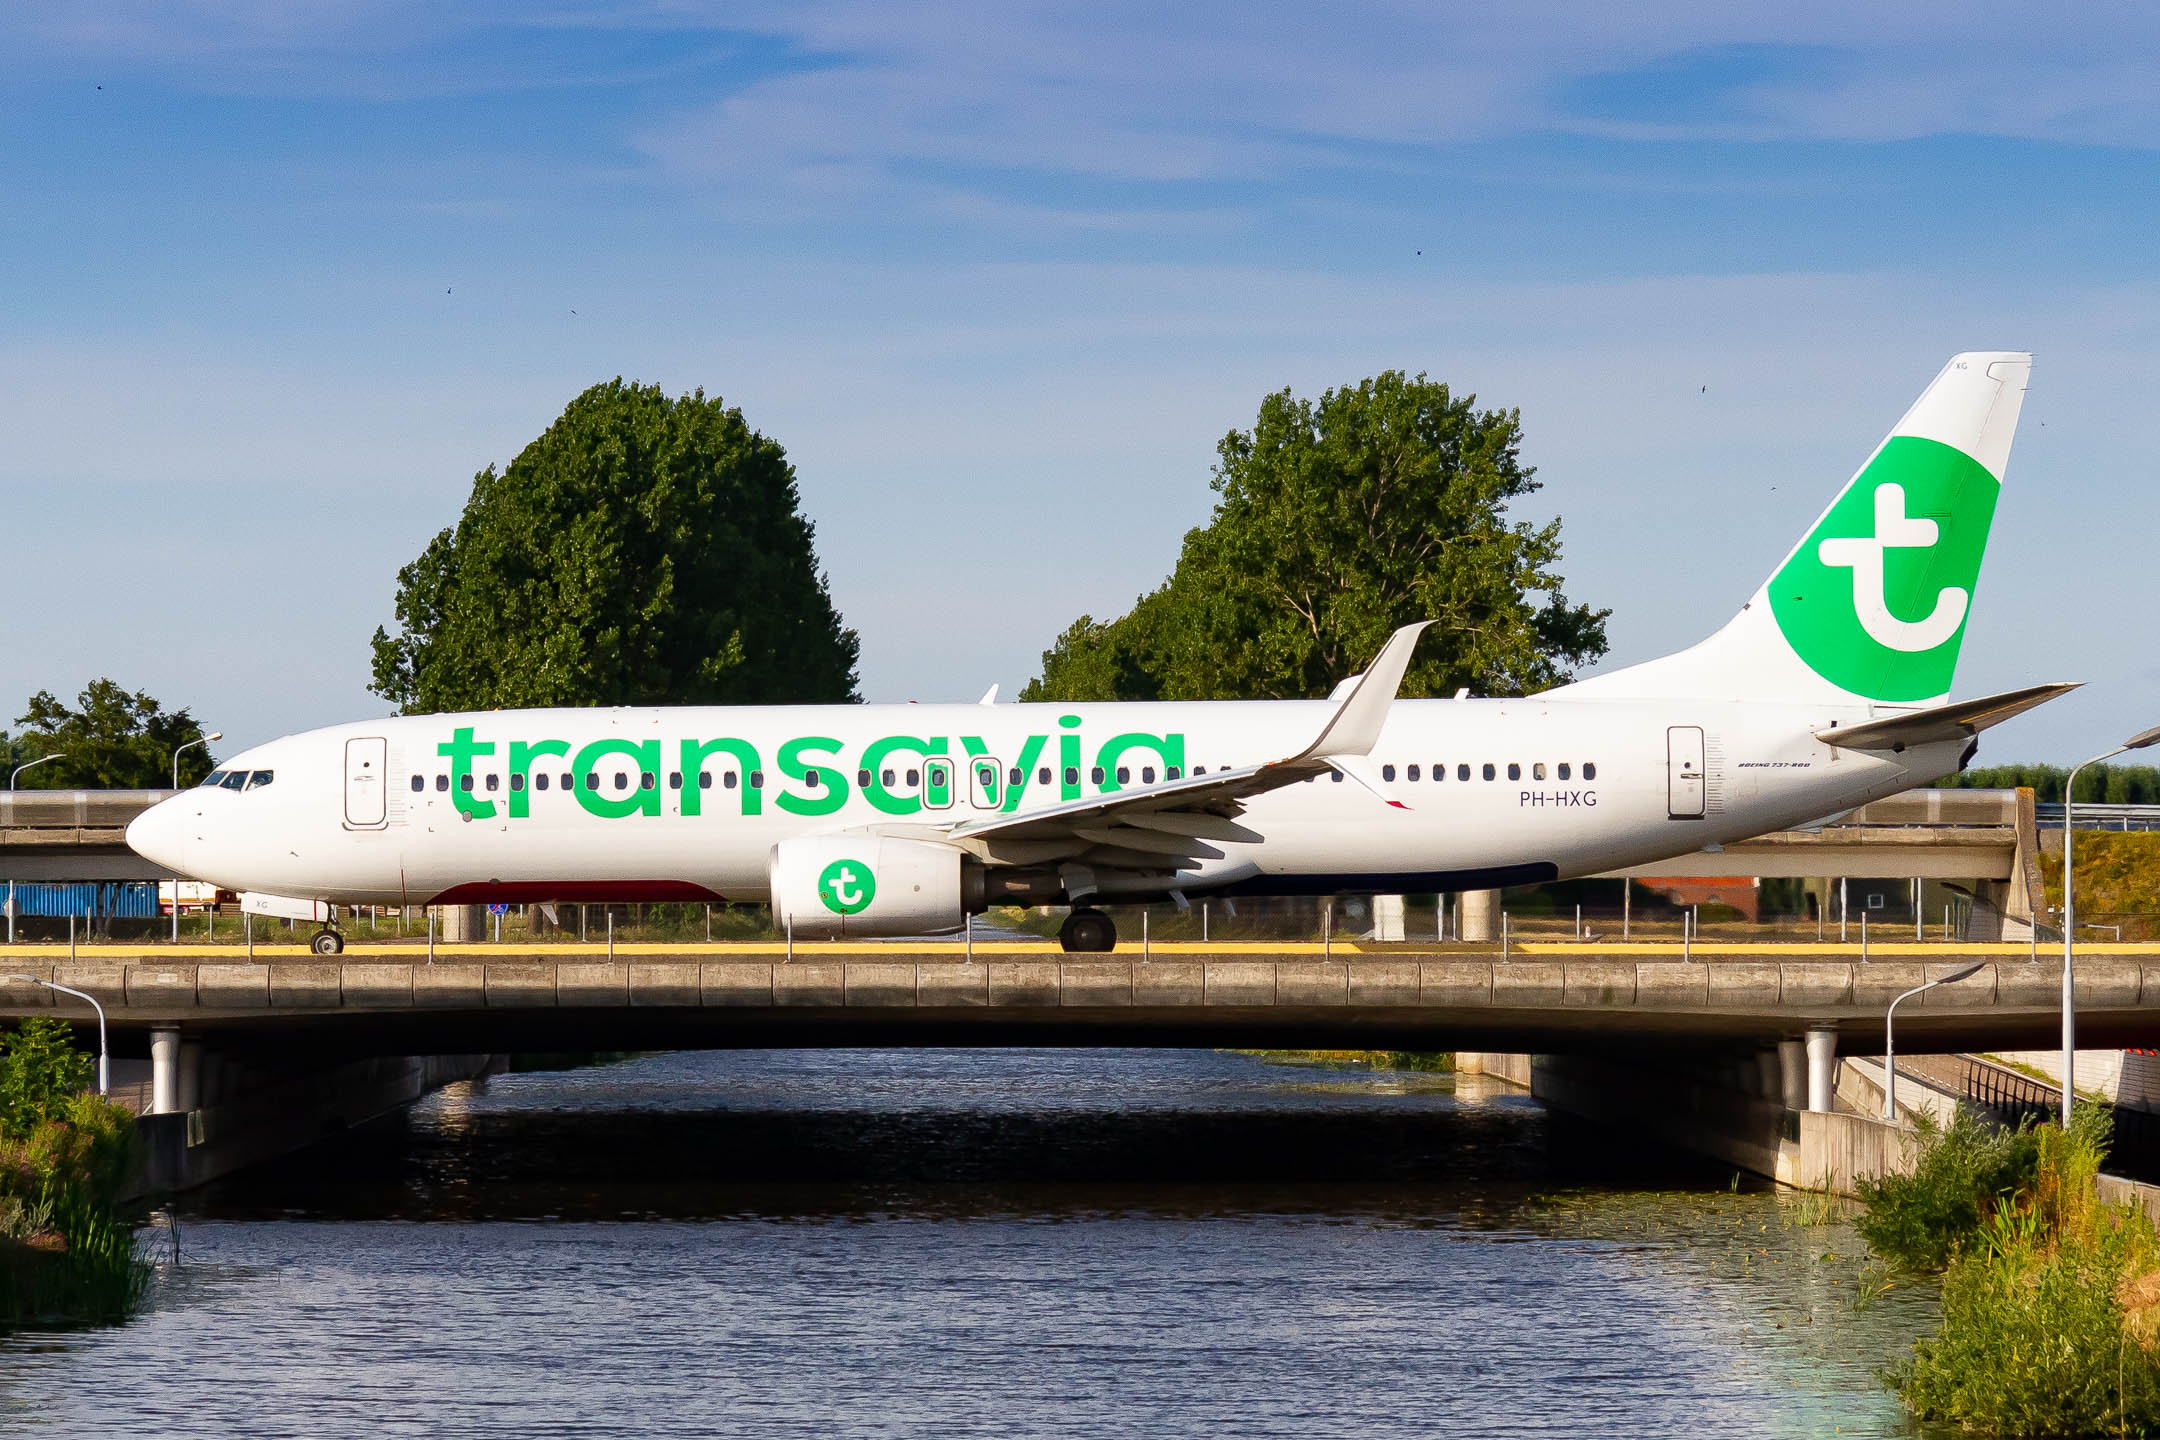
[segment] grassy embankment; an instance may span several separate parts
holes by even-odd
[[[2107,1148],[2107,1111],[2089,1106],[2079,1111],[2068,1133],[2053,1125],[2002,1131],[1967,1111],[1945,1131],[1925,1127],[1916,1173],[1863,1187],[1860,1230],[1876,1254],[1901,1271],[1942,1273],[1942,1317],[1938,1333],[1915,1344],[1912,1356],[1888,1378],[1920,1419],[1955,1422],[1972,1433],[1999,1436],[2160,1435],[2160,1236],[2142,1208],[2102,1204],[2094,1182]]]
[[[1347,1050],[1288,1049],[1284,1050],[1241,1050],[1232,1052],[1251,1056],[1272,1064],[1299,1064],[1341,1069],[1361,1069],[1449,1073],[1455,1069],[1453,1052],[1423,1052]]]
[[[2084,927],[2090,924],[2121,926],[2123,940],[2148,940],[2160,935],[2160,832],[2078,830],[2076,842],[2077,915],[2080,922],[2079,941],[2109,938]],[[2062,897],[2060,849],[2040,856],[2048,905],[2059,908]]]
[[[89,1092],[94,1061],[71,1047],[69,1030],[56,1021],[32,1018],[0,1040],[0,1234],[0,1330],[116,1322],[127,1318],[141,1298],[151,1272],[137,1254],[132,1226],[122,1218],[115,1198],[133,1160],[134,1120],[128,1111]]]

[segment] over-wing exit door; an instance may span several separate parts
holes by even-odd
[[[345,813],[347,826],[373,828],[386,824],[387,794],[385,775],[387,760],[387,740],[379,737],[349,739],[345,748]]]
[[[1706,787],[1704,732],[1700,727],[1676,726],[1668,728],[1668,818],[1685,819],[1701,818],[1705,815]]]

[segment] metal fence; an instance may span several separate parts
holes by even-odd
[[[1967,1059],[1965,1085],[1967,1099],[2005,1124],[2036,1123],[2053,1120],[2060,1114],[2060,1090],[2048,1083],[1978,1059]],[[2139,1109],[2081,1100],[2080,1104],[2096,1104],[2112,1116],[2112,1137],[2106,1172],[2145,1182],[2160,1182],[2160,1115]]]
[[[2080,829],[2148,831],[2160,829],[2160,804],[2107,804],[2092,802],[2079,802],[2076,808]],[[2061,802],[2036,804],[2037,824],[2044,829],[2063,829],[2065,821],[2065,806]]]

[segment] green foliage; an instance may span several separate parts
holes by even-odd
[[[6,1054],[0,1058],[0,1329],[32,1324],[110,1323],[124,1319],[140,1300],[149,1270],[137,1255],[132,1230],[118,1215],[117,1198],[135,1162],[136,1133],[130,1112],[86,1090],[92,1074],[92,1058],[69,1048],[67,1027],[46,1019],[31,1019],[5,1038]]]
[[[740,411],[698,392],[678,398],[621,379],[589,388],[500,474],[491,466],[477,476],[461,519],[399,573],[397,637],[375,632],[373,689],[412,713],[518,706],[854,701],[858,639],[835,612],[814,554],[812,525],[799,513],[795,473],[779,444],[747,427]]]
[[[95,1074],[93,1057],[73,1049],[71,1029],[60,1021],[36,1016],[24,1021],[13,1032],[0,1037],[0,1137],[17,1138],[62,1115],[71,1099],[89,1087]]]
[[[2075,847],[2078,916],[2081,920],[2108,922],[2134,917],[2160,917],[2160,832],[2079,830]],[[2062,898],[2062,852],[2042,852],[2040,863],[2047,903],[2059,908]]]
[[[2160,1286],[2160,1249],[2151,1220],[2140,1207],[2103,1205],[2094,1183],[2108,1143],[2109,1114],[2097,1105],[2080,1110],[2068,1132],[2049,1124],[2024,1133],[2033,1161],[2021,1184],[1996,1195],[1955,1251],[1942,1287],[1942,1323],[1938,1334],[1915,1344],[1913,1356],[1893,1377],[1906,1403],[1920,1418],[1954,1422],[1971,1431],[2000,1436],[2160,1434],[2160,1359],[2153,1350]],[[1931,1153],[1952,1143],[1947,1132],[1928,1141]]]
[[[1922,1135],[1914,1173],[1861,1181],[1857,1190],[1866,1210],[1857,1223],[1862,1236],[1876,1253],[1905,1270],[1939,1271],[1973,1242],[1999,1196],[2020,1194],[2030,1182],[2038,1162],[2040,1142],[2032,1129],[2003,1130],[1964,1106],[1946,1128],[1924,1114],[1915,1121]]]
[[[2079,803],[2139,804],[2160,803],[2160,768],[2150,766],[2096,765],[2087,767],[2079,777],[2076,799]],[[2068,767],[2033,764],[2013,764],[1971,769],[1935,782],[1943,788],[2033,788],[2036,800],[2045,803],[2061,803]]]
[[[112,680],[100,678],[81,691],[72,710],[48,691],[38,691],[19,720],[25,730],[12,744],[17,756],[9,767],[58,752],[63,758],[23,772],[20,788],[84,788],[161,789],[171,786],[173,751],[203,738],[204,732],[186,708],[167,713],[148,693],[128,693]],[[181,784],[194,785],[213,767],[204,746],[195,745],[180,756]]]
[[[1266,397],[1252,431],[1233,431],[1220,442],[1213,486],[1219,496],[1210,524],[1187,533],[1175,572],[1125,616],[1105,623],[1083,615],[1043,654],[1043,674],[1021,693],[1025,700],[1284,698],[1322,696],[1369,661],[1394,628],[1418,619],[1433,619],[1404,683],[1408,696],[1444,695],[1466,686],[1487,694],[1519,694],[1552,686],[1605,651],[1604,611],[1569,605],[1561,591],[1559,521],[1541,527],[1506,521],[1506,504],[1539,488],[1519,460],[1520,422],[1516,411],[1482,411],[1441,383],[1390,371],[1352,387],[1328,390],[1317,403],[1282,392]]]

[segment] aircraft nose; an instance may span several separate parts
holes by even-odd
[[[131,849],[145,858],[168,869],[184,874],[187,845],[188,816],[182,812],[189,799],[183,796],[160,802],[136,817],[127,827],[126,839]]]

